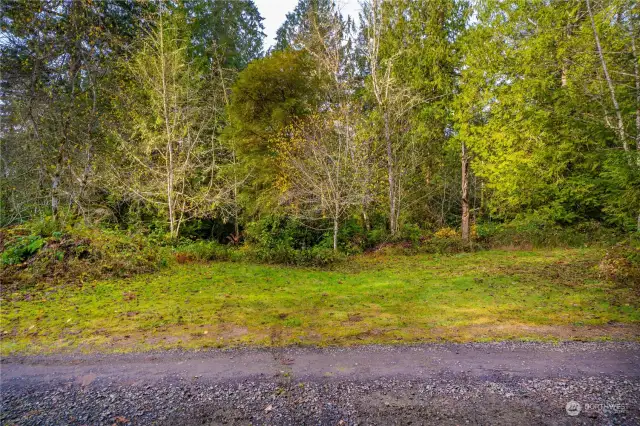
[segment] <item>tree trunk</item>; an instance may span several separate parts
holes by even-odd
[[[370,232],[370,222],[369,217],[367,212],[369,204],[370,196],[370,184],[372,171],[371,170],[371,156],[370,139],[367,139],[367,153],[366,166],[364,178],[364,189],[361,207],[364,229],[365,227],[366,232]]]
[[[363,224],[366,232],[369,232],[370,230],[370,225],[368,216],[366,211],[366,207],[363,206],[362,210],[362,214]]]
[[[82,177],[80,181],[80,187],[76,199],[76,203],[77,211],[80,212],[80,207],[85,190],[88,184],[89,179],[92,169],[92,164],[94,149],[93,142],[89,142],[87,153],[86,163],[84,168]]]
[[[239,216],[238,193],[238,187],[237,168],[237,164],[235,150],[233,152],[233,163],[234,167],[233,172],[234,181],[233,186],[233,202],[234,220],[234,224],[235,238],[239,240]]]
[[[88,142],[86,162],[80,183],[80,187],[76,201],[76,207],[78,212],[80,212],[83,195],[88,184],[89,178],[92,172],[92,164],[94,153],[94,138],[97,116],[97,96],[95,84],[95,80],[88,78],[91,85],[92,99],[91,119],[89,121],[87,128],[87,134]],[[86,221],[86,215],[85,217],[85,223]]]
[[[170,142],[168,145],[168,152],[167,175],[167,194],[168,210],[170,231],[170,235],[173,239],[176,236],[175,233],[174,207],[173,190],[173,151]]]
[[[166,136],[167,139],[166,144],[167,153],[166,168],[166,183],[167,199],[170,233],[171,238],[177,237],[177,233],[175,221],[175,203],[173,190],[174,186],[173,140],[170,125],[170,114],[168,104],[169,95],[167,85],[166,66],[166,54],[164,48],[164,31],[162,17],[160,20],[159,39],[160,43],[161,67],[162,89],[163,111]]]
[[[237,188],[238,187],[234,186],[234,203],[233,207],[234,217],[234,233],[235,243],[239,242],[240,237],[239,228],[239,210],[237,202]]]
[[[76,78],[81,66],[81,39],[78,35],[78,19],[82,13],[83,5],[81,1],[74,1],[71,6],[71,31],[67,41],[70,42],[69,53],[70,57],[68,70],[69,105],[73,105],[75,100]],[[62,113],[62,130],[63,134],[58,151],[58,156],[51,186],[52,191],[51,200],[51,204],[53,217],[57,220],[59,211],[59,189],[61,182],[62,171],[67,159],[65,151],[69,139],[68,130],[71,120],[71,112],[67,110],[66,115]]]
[[[389,191],[390,223],[390,231],[391,235],[395,235],[398,227],[397,222],[397,213],[395,184],[393,151],[392,146],[390,133],[388,112],[386,110],[384,114],[385,137],[387,158]]]
[[[58,215],[59,204],[58,189],[60,182],[60,172],[56,171],[52,180],[52,196],[51,200],[52,214],[54,219],[57,219]]]
[[[465,243],[469,241],[469,218],[470,214],[469,210],[468,187],[468,157],[465,143],[462,141],[461,158],[461,179],[462,201],[462,223],[461,227],[462,239]]]
[[[234,238],[239,239],[239,228],[238,215],[236,210],[234,221]]]
[[[62,169],[65,161],[64,149],[65,145],[65,141],[61,141],[59,147],[55,170],[52,180],[51,189],[51,202],[52,214],[55,220],[57,220],[59,211],[59,188],[61,180]]]
[[[624,151],[629,152],[629,147],[626,138],[622,115],[615,93],[614,87],[608,71],[608,68],[602,50],[598,33],[590,4],[590,0],[586,0],[587,7],[596,44],[597,49],[603,70],[604,75],[608,86],[614,109],[618,122],[617,127],[618,136],[622,142]]]
[[[632,54],[634,66],[634,71],[636,94],[636,163],[639,168],[640,166],[640,73],[638,63],[638,57],[636,48],[634,28],[633,25],[633,21],[631,21],[630,35],[631,37]],[[637,223],[637,231],[640,232],[640,214],[638,214]]]
[[[338,233],[339,227],[338,218],[337,216],[335,217],[334,218],[333,237],[333,249],[335,253],[337,251]]]

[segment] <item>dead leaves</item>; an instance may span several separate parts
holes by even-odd
[[[124,292],[123,295],[124,301],[131,301],[136,299],[137,298],[137,294],[136,293],[127,291],[128,292]]]

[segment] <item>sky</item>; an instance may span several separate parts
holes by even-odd
[[[284,21],[287,13],[293,11],[299,0],[253,0],[261,15],[264,19],[263,23],[266,36],[264,44],[265,50],[272,46],[275,42],[274,38],[277,30]],[[344,17],[351,15],[356,21],[360,7],[358,0],[338,0],[337,3]]]

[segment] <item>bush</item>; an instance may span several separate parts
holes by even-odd
[[[420,248],[423,252],[432,253],[445,254],[458,253],[466,250],[469,247],[462,241],[460,233],[452,228],[446,227],[438,230],[429,238],[425,238]]]
[[[422,239],[422,232],[418,225],[414,224],[404,224],[400,231],[400,236],[399,236],[402,241],[406,241],[410,242],[414,245],[418,245]]]
[[[134,274],[154,271],[166,263],[158,248],[151,246],[144,237],[137,235],[126,235],[115,231],[96,229],[87,229],[80,225],[69,225],[62,231],[51,230],[50,236],[33,234],[33,230],[42,231],[41,222],[32,222],[1,230],[0,240],[5,241],[1,256],[0,277],[3,283],[2,291],[9,291],[36,285],[82,282],[86,280],[114,277],[125,277]]]
[[[454,239],[461,238],[458,232],[454,229],[449,227],[445,227],[440,229],[434,233],[434,237],[438,239]]]
[[[178,246],[175,250],[175,256],[179,263],[184,263],[187,261],[203,261],[226,260],[230,260],[229,249],[228,247],[213,241],[200,241]]]
[[[386,242],[390,239],[390,235],[386,227],[377,227],[370,230],[367,234],[366,238],[366,242],[367,248],[373,248],[382,244]]]
[[[35,235],[24,237],[18,237],[13,244],[5,248],[5,249],[0,257],[0,263],[3,265],[14,265],[22,262],[39,251],[45,244],[45,241],[42,237]]]
[[[60,235],[62,229],[62,225],[58,222],[54,220],[52,216],[46,216],[43,218],[35,220],[28,225],[30,230],[32,234],[40,236],[44,238],[54,236],[54,234]]]
[[[477,241],[485,246],[496,247],[504,246],[561,247],[577,247],[595,243],[609,245],[613,244],[621,238],[614,229],[603,227],[599,222],[583,222],[570,226],[561,227],[553,221],[536,219],[530,220],[519,219],[506,224],[496,223],[480,223],[476,225]]]
[[[272,249],[264,248],[259,248],[246,246],[245,248],[235,251],[231,258],[234,260],[248,260],[263,263],[292,265],[295,266],[313,266],[320,267],[329,265],[344,259],[346,255],[342,253],[333,251],[333,249],[317,246],[309,249],[297,250],[284,246],[277,247]]]
[[[250,244],[261,248],[279,251],[289,248],[296,250],[304,249],[308,249],[319,244],[324,238],[325,232],[310,228],[298,221],[288,216],[270,215],[259,220],[248,224],[245,230],[245,240]]]
[[[190,219],[185,221],[182,226],[180,233],[182,237],[193,241],[210,240],[223,244],[229,242],[229,237],[234,234],[234,224],[231,222],[224,222],[223,220],[215,218],[211,218],[209,219]]]
[[[347,255],[335,251],[331,248],[315,247],[314,248],[307,250],[301,252],[298,262],[298,264],[316,266],[318,267],[325,266],[344,260]]]
[[[246,247],[234,251],[230,258],[234,260],[240,259],[266,263],[307,266],[325,266],[344,258],[343,254],[335,253],[332,248],[332,241],[330,233],[311,228],[287,216],[281,216],[271,215],[249,224],[245,231],[245,237]],[[353,226],[346,226],[341,229],[340,237],[342,247],[348,251],[358,251],[349,246],[349,238],[358,234],[359,229]]]
[[[367,244],[367,236],[361,224],[360,220],[353,218],[348,218],[341,226],[339,230],[338,239],[339,250],[344,253],[350,255],[361,253]],[[333,245],[333,235],[331,231],[325,233],[323,242],[319,245],[327,249],[332,249]]]

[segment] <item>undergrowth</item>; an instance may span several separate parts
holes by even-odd
[[[526,249],[549,247],[580,247],[591,246],[610,247],[599,266],[602,277],[622,284],[632,284],[640,288],[640,260],[638,238],[632,237],[616,245],[621,238],[616,232],[593,222],[583,223],[570,227],[563,227],[544,221],[516,221],[506,224],[484,223],[471,227],[471,242],[463,243],[459,230],[447,227],[434,231],[425,231],[416,225],[404,224],[397,236],[391,237],[382,226],[365,231],[356,221],[349,222],[341,229],[339,251],[332,250],[332,242],[329,234],[313,231],[290,219],[279,217],[268,217],[246,228],[242,243],[239,239],[227,244],[206,240],[157,241],[144,233],[85,226],[77,221],[63,225],[48,218],[30,222],[0,230],[0,275],[3,292],[23,287],[48,286],[63,283],[77,283],[112,277],[128,277],[136,274],[157,271],[161,266],[174,262],[180,264],[197,262],[228,261],[315,267],[323,268],[342,263],[351,256],[363,253],[381,253],[391,255],[452,254],[497,248]]]
[[[622,241],[608,249],[599,266],[602,276],[623,286],[633,287],[640,294],[640,238],[631,238]]]
[[[112,277],[121,278],[141,273],[153,272],[166,263],[161,249],[150,245],[142,235],[128,235],[104,229],[92,229],[78,225],[44,231],[41,226],[31,223],[0,230],[0,275],[3,293],[33,287],[43,287],[62,283],[71,284]]]

